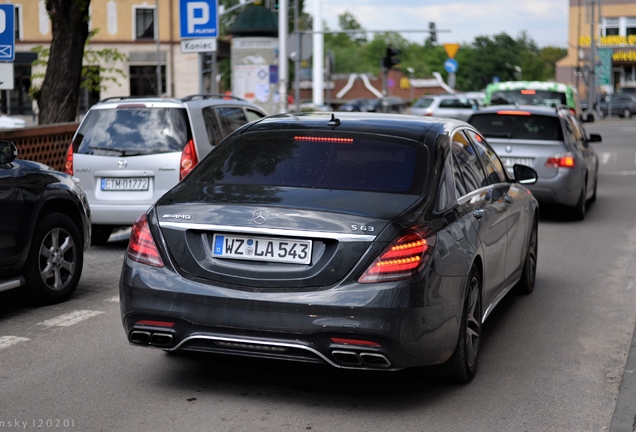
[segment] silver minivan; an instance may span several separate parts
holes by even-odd
[[[171,99],[136,97],[111,98],[94,105],[83,119],[68,150],[64,171],[80,179],[91,207],[93,228],[92,233],[92,244],[103,244],[107,242],[114,228],[131,225],[161,196],[175,185],[226,136],[241,126],[267,115],[260,107],[243,100],[212,95],[195,95],[180,99]]]
[[[479,101],[475,98],[471,98],[461,95],[433,95],[429,96],[424,96],[418,99],[411,107],[407,109],[407,113],[420,116],[429,116],[445,118],[453,118],[466,121],[479,107]]]

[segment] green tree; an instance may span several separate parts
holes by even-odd
[[[45,5],[52,24],[52,38],[49,57],[39,99],[39,124],[46,124],[75,121],[79,98],[79,91],[82,73],[82,63],[85,43],[89,35],[88,21],[90,0],[46,0]]]
[[[86,41],[85,48],[83,54],[83,63],[81,71],[81,79],[80,88],[85,88],[88,92],[95,91],[100,92],[106,89],[108,83],[120,85],[119,78],[126,78],[126,75],[122,69],[112,66],[118,62],[123,62],[127,60],[126,56],[114,48],[92,49],[90,43],[94,36],[98,33],[99,28],[91,31]],[[30,50],[38,54],[37,59],[31,63],[34,66],[46,67],[50,59],[51,48],[42,46],[37,46]],[[29,92],[32,98],[36,99],[40,103],[42,87],[36,83],[39,81],[45,79],[46,74],[37,72],[32,74],[32,82]]]

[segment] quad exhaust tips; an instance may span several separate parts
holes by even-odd
[[[141,345],[148,345],[160,347],[167,347],[171,346],[174,338],[172,334],[166,333],[154,333],[146,331],[135,330],[130,333],[129,340],[131,343]]]
[[[387,357],[382,354],[367,352],[360,352],[336,350],[331,352],[335,361],[342,366],[349,367],[359,367],[363,366],[371,368],[389,368],[391,364]]]

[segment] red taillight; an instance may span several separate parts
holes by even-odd
[[[548,168],[573,168],[575,165],[575,160],[573,154],[569,152],[565,152],[550,156],[544,165]]]
[[[180,163],[180,181],[195,167],[198,162],[198,160],[194,144],[194,142],[191,138],[187,143],[182,153]]]
[[[71,144],[68,149],[64,165],[64,170],[63,170],[66,174],[73,175],[73,145]]]
[[[331,338],[332,343],[341,344],[351,345],[368,346],[378,347],[382,346],[379,343],[371,341],[343,338]]]
[[[572,108],[570,108],[571,113],[575,115],[576,113],[576,111]]]
[[[326,143],[347,144],[353,144],[354,140],[351,138],[326,137],[321,137],[301,136],[295,136],[294,139],[295,141],[306,142],[321,142]]]
[[[164,267],[164,264],[159,253],[149,228],[147,221],[146,214],[142,214],[136,221],[132,228],[127,253],[129,258],[137,262],[157,267]]]
[[[526,111],[506,110],[502,110],[497,112],[498,115],[512,115],[529,116],[532,114],[531,113]]]
[[[136,322],[137,325],[146,325],[150,326],[163,327],[170,328],[174,326],[176,324],[173,322],[169,322],[150,320],[141,320]]]
[[[407,279],[416,274],[423,269],[431,255],[436,241],[436,235],[421,228],[416,228],[402,235],[387,246],[377,259],[369,266],[365,272],[357,281],[361,283],[366,283],[392,281]]]
[[[521,90],[521,94],[528,95],[536,95],[536,91],[534,90]]]

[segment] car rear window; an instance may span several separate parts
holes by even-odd
[[[173,152],[182,150],[187,142],[192,136],[188,120],[187,111],[183,108],[160,108],[132,107],[131,108],[95,109],[90,111],[82,122],[74,141],[74,151],[78,153],[91,154],[129,156]]]
[[[541,90],[525,89],[516,90],[496,91],[491,94],[491,105],[512,105],[516,104],[521,105],[550,106],[567,105],[566,94],[562,92],[545,91]]]
[[[535,140],[563,140],[563,133],[560,119],[556,117],[541,115],[533,115],[529,113],[513,114],[483,113],[485,114],[473,114],[469,120],[470,125],[471,124],[487,137],[496,138],[524,139]]]
[[[424,98],[416,101],[412,106],[412,107],[419,108],[426,108],[430,106],[432,104],[433,100],[432,98]]]
[[[306,136],[300,133],[281,132],[273,134],[246,134],[228,139],[211,152],[188,177],[188,182],[221,185],[232,185],[245,184],[263,186],[275,186],[419,194],[424,186],[426,159],[426,148],[416,142],[397,138],[343,134],[339,135]]]

